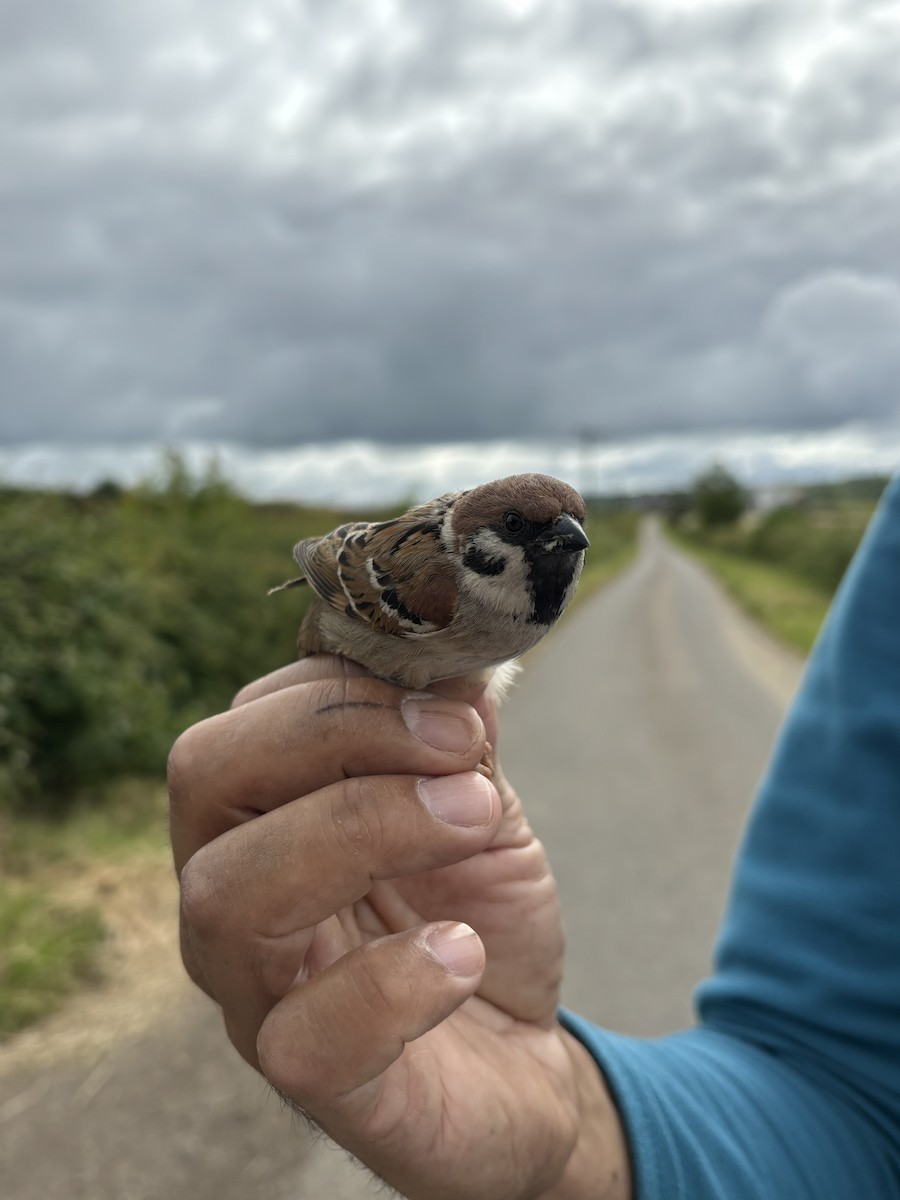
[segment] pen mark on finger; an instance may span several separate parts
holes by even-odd
[[[315,710],[317,715],[321,715],[338,710],[356,708],[383,709],[382,710],[396,711],[393,706],[384,703],[371,701],[361,701],[346,701],[327,704]]]

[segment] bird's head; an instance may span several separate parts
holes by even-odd
[[[449,540],[448,549],[459,557],[463,584],[487,604],[536,624],[552,625],[571,598],[582,569],[585,549],[590,545],[583,528],[586,512],[584,501],[574,489],[554,477],[538,474],[522,474],[496,480],[461,494],[452,507],[446,535]]]

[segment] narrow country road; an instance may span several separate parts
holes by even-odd
[[[802,664],[742,615],[695,563],[664,540],[655,522],[645,523],[639,557],[628,571],[571,616],[529,663],[520,689],[511,697],[504,718],[500,757],[524,799],[532,823],[546,846],[559,883],[569,940],[564,1003],[599,1023],[629,1034],[653,1035],[682,1027],[691,1021],[691,991],[708,970],[712,945],[727,893],[731,864],[754,791],[768,760],[784,710],[800,678]]]
[[[564,1002],[595,1020],[622,1031],[653,1035],[689,1023],[691,990],[706,971],[741,827],[801,666],[737,613],[703,572],[663,540],[652,521],[644,526],[640,555],[628,571],[572,613],[532,658],[504,714],[501,756],[555,865],[570,937]],[[33,1060],[14,1045],[0,1051],[0,1176],[4,1200],[357,1200],[378,1191],[328,1143],[315,1143],[228,1048],[213,1008],[179,979],[161,994],[147,991],[152,1016],[138,1032],[117,1038],[92,1057],[60,1052],[52,1062],[37,1052],[42,1039],[32,1034]],[[74,1010],[82,1024],[92,1019],[90,998]]]

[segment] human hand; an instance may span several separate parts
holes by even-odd
[[[556,1022],[563,944],[556,890],[545,856],[499,767],[491,784],[476,770],[488,740],[496,746],[496,712],[482,690],[445,684],[453,698],[416,700],[341,660],[323,656],[297,662],[243,690],[230,711],[194,726],[176,742],[170,761],[173,849],[182,884],[183,956],[191,977],[221,1005],[229,1037],[241,1053],[282,1093],[386,1181],[414,1200],[629,1195],[628,1166],[619,1122],[593,1060]]]

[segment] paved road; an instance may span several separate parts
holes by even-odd
[[[698,567],[664,540],[653,523],[644,528],[641,552],[632,568],[571,617],[538,652],[505,715],[500,757],[525,800],[532,824],[546,845],[559,882],[569,941],[564,1003],[598,1022],[623,1032],[649,1036],[679,1028],[691,1021],[691,990],[708,971],[712,946],[727,894],[730,868],[752,796],[766,765],[786,705],[799,680],[802,664],[743,617]]]
[[[565,1002],[599,1022],[627,1032],[653,1034],[680,1027],[690,1020],[690,991],[705,972],[742,823],[800,667],[739,616],[699,569],[664,543],[650,524],[636,564],[598,596],[584,603],[534,655],[505,715],[501,754],[547,847],[559,879],[570,939]],[[185,987],[144,1033],[119,1042],[94,1060],[0,1071],[0,1176],[4,1200],[353,1200],[377,1194],[339,1152],[323,1143],[312,1147],[303,1131],[226,1046],[213,1010]]]

